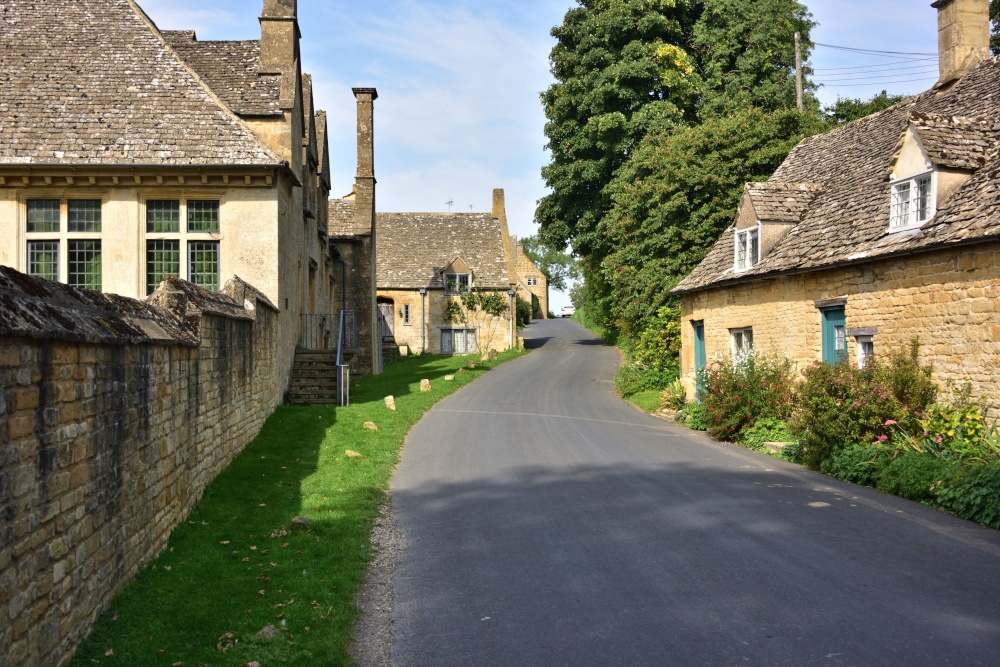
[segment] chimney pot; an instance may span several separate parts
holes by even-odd
[[[938,0],[930,5],[938,11],[939,65],[940,75],[939,86],[961,78],[977,64],[989,57],[990,24],[989,19],[989,0]]]

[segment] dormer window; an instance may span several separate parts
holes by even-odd
[[[759,263],[760,259],[760,253],[759,230],[756,228],[736,232],[735,265],[735,271],[745,271]]]
[[[470,292],[471,282],[471,274],[448,273],[444,275],[446,294],[451,295],[464,294]]]
[[[934,171],[892,183],[890,219],[890,232],[918,228],[934,216],[936,203],[934,180]]]

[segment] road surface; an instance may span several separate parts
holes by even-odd
[[[524,332],[533,353],[495,370],[436,406],[410,434],[393,485],[394,510],[405,541],[395,573],[393,664],[400,667],[498,665],[1000,665],[1000,534],[912,502],[837,481],[780,460],[721,443],[638,411],[614,396],[612,382],[619,355],[572,321],[557,320],[536,323]]]

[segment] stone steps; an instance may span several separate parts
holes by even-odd
[[[336,406],[338,390],[337,383],[337,355],[335,350],[296,350],[288,396],[288,403],[294,405],[313,405]]]

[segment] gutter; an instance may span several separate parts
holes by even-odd
[[[287,161],[282,161],[275,163],[228,164],[223,163],[185,164],[107,163],[38,163],[34,162],[14,163],[0,163],[0,172],[8,170],[14,172],[26,171],[30,173],[37,170],[61,170],[76,173],[82,171],[121,170],[134,172],[140,170],[162,171],[166,170],[203,171],[269,170],[281,171],[290,176],[296,188],[303,186]]]

